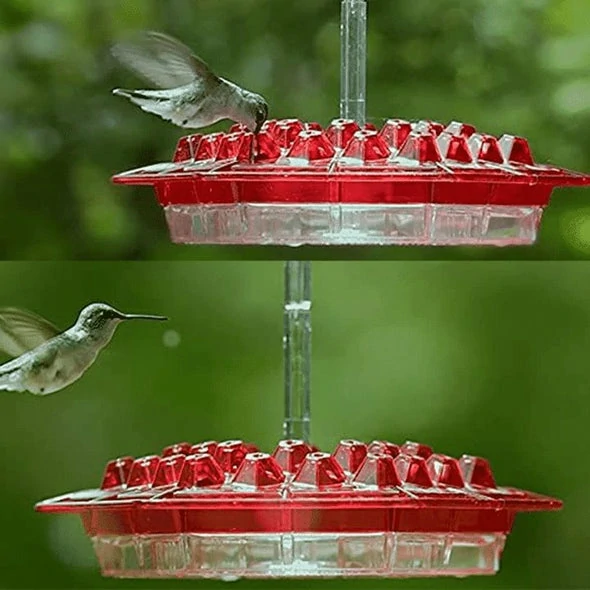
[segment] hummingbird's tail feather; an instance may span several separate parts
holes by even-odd
[[[135,104],[145,109],[160,115],[160,111],[169,109],[171,105],[170,94],[163,91],[151,90],[136,90],[116,89],[112,91],[114,95],[121,96],[128,99]]]
[[[149,90],[136,90],[114,89],[113,94],[126,98],[146,112],[156,115],[181,127],[188,127],[188,121],[184,115],[175,106],[174,100],[169,91]]]
[[[135,91],[122,89],[115,89],[112,94],[126,98],[136,105],[143,109],[144,111],[153,113],[162,116],[162,113],[168,110],[168,100],[160,95],[158,91],[139,90]]]
[[[141,106],[145,103],[151,103],[155,101],[165,101],[169,100],[169,96],[160,91],[142,90],[136,90],[116,89],[112,91],[114,95],[124,97]]]
[[[132,96],[132,91],[117,88],[112,91],[113,95],[119,96],[130,99]]]
[[[27,388],[23,384],[23,377],[21,357],[0,366],[0,391],[21,392],[27,391]]]

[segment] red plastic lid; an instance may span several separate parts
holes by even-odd
[[[114,179],[115,183],[155,186],[161,204],[166,207],[172,205],[250,203],[284,203],[413,204],[420,203],[481,205],[546,206],[555,187],[589,185],[590,176],[536,163],[526,139],[509,135],[497,137],[477,132],[474,126],[458,122],[445,125],[431,121],[410,122],[397,119],[388,120],[379,131],[371,124],[362,129],[353,121],[335,120],[325,129],[316,123],[306,123],[294,120],[266,121],[258,137],[236,124],[228,133],[187,136],[179,141],[173,162],[150,166],[118,175]]]
[[[562,505],[559,500],[512,488],[497,487],[488,461],[467,455],[459,459],[435,453],[426,445],[407,443],[400,446],[384,441],[368,444],[345,439],[332,454],[323,453],[300,441],[281,441],[272,454],[263,453],[240,441],[195,444],[183,443],[167,447],[160,456],[116,459],[107,465],[100,489],[69,494],[37,504],[37,510],[49,513],[81,513],[90,535],[168,534],[173,533],[324,533],[329,532],[506,533],[510,531],[515,514],[522,511],[558,510]]]

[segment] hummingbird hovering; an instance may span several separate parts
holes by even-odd
[[[0,366],[0,391],[28,392],[38,395],[47,395],[61,390],[78,380],[95,361],[100,351],[110,342],[118,325],[127,320],[145,320],[166,321],[165,317],[146,315],[133,315],[123,314],[107,304],[91,304],[82,310],[74,326],[62,332],[46,319],[27,311],[11,308],[0,309],[0,350],[16,358]]]
[[[206,127],[226,118],[243,125],[257,134],[268,116],[268,105],[264,98],[216,75],[203,60],[193,54],[190,48],[174,38],[159,32],[142,32],[136,39],[119,43],[112,48],[112,53],[122,65],[157,86],[160,90],[134,90],[114,89],[113,94],[125,97],[145,111],[159,116],[183,128],[197,129]]]

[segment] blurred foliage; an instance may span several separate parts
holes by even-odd
[[[589,541],[588,476],[590,472],[588,370],[590,265],[575,263],[369,263],[316,263],[314,272],[313,413],[314,443],[331,450],[340,438],[418,440],[455,457],[467,452],[489,458],[499,482],[559,497],[566,501],[563,512],[520,515],[508,542],[498,577],[461,580],[241,583],[242,588],[379,590],[389,588],[507,588],[588,588],[590,564],[584,557]],[[0,527],[0,588],[224,588],[224,584],[211,582],[163,583],[101,580],[91,547],[77,519],[34,514],[33,506],[38,500],[99,485],[105,463],[116,456],[152,454],[175,442],[245,438],[269,451],[282,434],[282,265],[278,263],[183,262],[171,263],[21,263],[0,263],[3,305],[19,305],[40,313],[64,328],[72,324],[80,308],[101,299],[123,310],[167,314],[171,319],[168,325],[140,323],[121,326],[110,345],[81,380],[63,392],[42,398],[19,394],[0,393]]]
[[[167,31],[188,43],[221,74],[268,96],[273,117],[295,117],[327,123],[338,114],[340,53],[339,0],[61,0],[2,0],[0,7],[0,194],[4,221],[0,239],[0,256],[7,259],[281,258],[294,253],[284,249],[183,248],[170,245],[162,213],[149,188],[135,189],[111,186],[111,174],[157,161],[169,160],[182,131],[110,95],[114,86],[141,87],[143,83],[120,69],[109,56],[109,45],[132,30],[148,28]],[[370,0],[369,115],[377,119],[392,117],[467,121],[492,134],[512,133],[529,138],[537,159],[580,170],[590,171],[590,28],[590,3],[582,0],[411,0],[404,1]],[[539,243],[532,249],[298,249],[301,257],[328,258],[590,258],[590,207],[586,190],[559,191],[545,217]]]

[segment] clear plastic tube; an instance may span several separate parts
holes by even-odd
[[[299,261],[286,262],[285,273],[284,343],[285,397],[285,414],[283,432],[285,438],[303,440],[310,443],[311,417],[311,307],[311,263]],[[367,0],[343,0],[341,29],[342,49],[341,75],[342,79],[340,112],[342,118],[354,120],[364,126],[366,115],[366,71],[367,49]]]
[[[283,434],[286,439],[296,439],[310,442],[311,411],[311,313],[312,304],[311,297],[311,262],[292,261],[285,264],[284,341],[285,397],[285,414]]]
[[[342,5],[341,39],[342,47],[341,80],[341,101],[340,110],[342,118],[355,120],[359,125],[364,125],[366,116],[366,75],[367,53],[367,0],[343,0]]]

